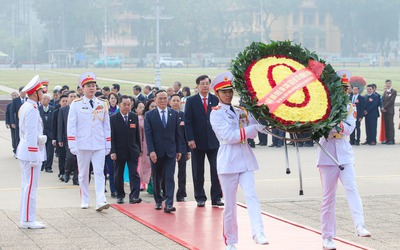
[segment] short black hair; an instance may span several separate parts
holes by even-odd
[[[64,94],[62,94],[59,99],[61,100],[63,98],[68,98],[68,96]]]
[[[182,84],[180,83],[182,82],[177,81],[174,83],[177,83],[180,88]]]
[[[99,97],[104,95],[103,94],[102,92],[98,92],[98,90],[95,94],[95,97]]]
[[[170,99],[172,99],[172,97],[177,96],[181,99],[180,95],[178,94],[174,94],[170,96]]]
[[[372,88],[376,89],[377,87],[377,85],[373,83],[371,84],[372,86]]]
[[[151,86],[149,85],[147,85],[143,88],[146,89],[147,89],[151,91]]]
[[[19,88],[19,92],[21,92],[23,90],[24,86],[22,86]]]
[[[187,92],[187,96],[190,96],[191,94],[190,88],[186,86],[182,88],[182,92],[186,91]]]
[[[138,91],[141,92],[142,90],[140,86],[139,85],[135,85],[134,87],[133,85],[133,89]]]
[[[134,99],[130,96],[126,95],[122,95],[120,98],[121,103],[123,99],[129,99],[131,101]]]
[[[107,86],[106,86],[101,89],[105,91],[110,91],[110,88]]]
[[[208,79],[210,83],[211,81],[211,79],[206,75],[202,75],[198,77],[197,76],[196,83],[198,85],[201,83],[199,82],[205,79]]]
[[[69,91],[69,86],[67,85],[63,85],[62,88],[64,89],[68,89]]]
[[[368,84],[367,87],[369,87],[374,88],[373,84]]]
[[[53,92],[53,94],[61,92],[57,89],[54,89]]]
[[[163,92],[166,93],[167,93],[166,90],[162,89],[160,90],[158,90],[155,94],[155,96],[156,98],[158,94]]]
[[[115,90],[120,91],[120,85],[116,83],[112,84],[113,89],[117,89]]]

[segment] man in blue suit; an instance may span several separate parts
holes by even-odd
[[[350,144],[353,145],[360,145],[360,138],[361,134],[360,125],[362,120],[364,116],[365,98],[359,94],[359,89],[358,85],[353,87],[353,92],[349,97],[352,104],[356,106],[357,114],[356,121],[356,125],[355,129],[350,136]]]
[[[213,130],[210,123],[210,118],[211,108],[217,106],[219,102],[218,98],[210,93],[210,78],[205,75],[201,75],[196,80],[197,88],[199,92],[198,94],[190,97],[186,100],[185,111],[185,120],[186,134],[189,146],[192,150],[192,172],[194,187],[194,193],[198,208],[199,207],[204,207],[207,199],[204,189],[204,167],[205,156],[206,154],[210,165],[211,185],[211,200],[213,206],[222,206],[225,204],[221,201],[222,195],[221,188],[217,173],[217,155],[219,147],[219,143]]]
[[[364,111],[366,130],[367,139],[366,142],[362,143],[362,145],[376,145],[377,124],[377,120],[379,116],[378,108],[380,101],[378,95],[373,93],[373,89],[372,85],[367,85],[367,94],[365,97],[365,107]]]
[[[161,195],[161,180],[164,178],[165,187],[164,194],[166,198],[164,212],[169,213],[177,210],[173,205],[173,201],[175,182],[174,183],[175,161],[179,161],[181,157],[181,136],[178,112],[167,107],[168,102],[167,93],[165,90],[158,90],[155,95],[156,108],[146,113],[145,118],[145,133],[148,151],[152,167],[153,189],[156,210],[161,210],[161,206],[163,199]]]

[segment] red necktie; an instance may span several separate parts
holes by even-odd
[[[206,115],[207,113],[207,98],[203,98],[203,104]]]

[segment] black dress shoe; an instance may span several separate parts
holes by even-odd
[[[73,181],[73,185],[75,185],[79,186],[79,182],[77,181]]]
[[[117,198],[117,204],[123,204],[124,202],[124,198]]]
[[[177,202],[185,202],[185,198],[177,198],[177,200],[176,198]]]
[[[129,202],[131,204],[137,204],[142,202],[142,199],[140,198],[132,198],[134,199],[130,199]]]
[[[51,169],[46,169],[45,171],[48,173],[53,173],[53,170]]]
[[[383,141],[382,144],[387,144],[387,142],[385,141]]]
[[[215,207],[224,206],[224,203],[221,201],[214,201],[216,202],[212,202],[212,206]]]
[[[275,147],[277,145],[274,144],[272,144],[267,147]]]
[[[197,203],[197,207],[205,207],[205,201],[200,201],[198,202]]]
[[[260,143],[256,145],[262,146],[266,146],[268,144],[264,143]]]
[[[164,210],[165,213],[170,213],[176,211],[176,208],[172,206],[167,206],[169,207],[165,207]]]
[[[376,145],[376,142],[372,142],[370,143],[368,144],[372,146]]]
[[[162,208],[161,204],[156,204],[154,208],[156,209],[154,210],[161,210]]]
[[[112,198],[117,198],[117,196],[115,192],[112,192],[111,195]]]
[[[394,145],[394,142],[393,141],[390,141],[386,142],[386,145]]]
[[[70,175],[69,174],[65,174],[64,177],[65,184],[66,183],[68,183],[70,179]]]
[[[361,143],[361,145],[368,145],[370,143],[366,142],[362,142],[364,143]]]
[[[358,146],[361,144],[359,142],[355,142],[355,145]]]
[[[59,178],[60,181],[64,182],[64,176],[62,174]]]

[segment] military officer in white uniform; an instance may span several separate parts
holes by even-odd
[[[92,162],[95,179],[96,205],[96,210],[101,211],[109,208],[110,204],[106,202],[105,191],[105,179],[103,171],[104,167],[105,155],[109,154],[111,147],[110,125],[107,102],[101,99],[95,97],[96,85],[96,76],[92,72],[87,72],[81,75],[79,82],[79,86],[83,89],[84,94],[83,98],[75,99],[70,108],[67,125],[67,135],[68,143],[71,153],[77,156],[79,175],[79,181],[81,192],[81,208],[86,209],[89,207],[89,170],[90,162]]]
[[[350,208],[356,232],[360,237],[369,237],[372,235],[365,229],[364,222],[364,217],[362,203],[355,181],[354,164],[354,154],[353,149],[349,142],[348,138],[355,128],[355,124],[357,115],[356,107],[349,103],[347,109],[347,117],[339,124],[338,129],[334,128],[330,133],[327,139],[321,137],[320,143],[338,162],[344,166],[344,170],[340,170],[336,164],[323,152],[319,148],[317,155],[317,166],[320,172],[322,188],[321,221],[321,229],[324,249],[337,249],[332,239],[336,236],[335,204],[338,179],[341,181],[345,189],[347,198]],[[342,79],[342,85],[345,93],[350,86],[349,82]],[[343,72],[338,72],[341,78]]]
[[[36,221],[36,198],[38,183],[42,162],[46,160],[46,151],[45,144],[47,140],[46,136],[42,134],[43,130],[43,125],[38,108],[38,103],[41,99],[43,95],[43,87],[40,82],[39,76],[36,75],[22,90],[28,95],[28,99],[21,107],[19,111],[19,128],[20,141],[16,151],[16,155],[20,162],[22,177],[21,203],[20,206],[20,227],[23,228],[38,229],[47,227],[43,223]]]
[[[268,239],[265,237],[264,232],[260,206],[255,190],[254,171],[258,169],[258,164],[254,154],[248,144],[246,143],[248,138],[254,139],[258,133],[264,131],[265,126],[258,124],[251,114],[250,114],[243,108],[232,107],[231,103],[233,95],[233,87],[231,83],[233,78],[230,72],[220,73],[212,82],[211,86],[214,90],[216,95],[219,99],[219,105],[214,107],[210,115],[210,121],[213,129],[220,144],[217,157],[217,172],[221,185],[225,200],[224,217],[224,237],[226,241],[227,249],[236,249],[236,245],[238,241],[237,208],[237,192],[238,184],[240,184],[245,196],[247,206],[251,224],[253,240],[258,244],[268,244]]]

